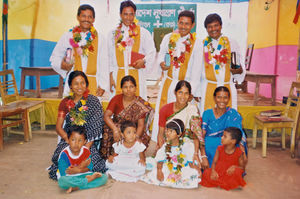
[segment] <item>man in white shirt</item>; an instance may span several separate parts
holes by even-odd
[[[201,93],[198,93],[199,89],[197,89],[200,85],[199,77],[201,73],[201,58],[202,60],[201,52],[201,44],[199,39],[197,39],[196,34],[190,32],[195,24],[195,16],[193,12],[186,10],[180,13],[178,17],[178,29],[173,32],[168,34],[164,37],[160,46],[160,51],[158,55],[158,63],[160,63],[161,68],[164,72],[164,77],[161,84],[159,94],[156,103],[155,113],[153,125],[152,136],[153,141],[157,142],[158,129],[159,115],[160,108],[168,103],[176,101],[176,98],[174,92],[176,84],[181,80],[186,80],[191,84],[192,90],[192,95],[195,97],[199,97]],[[165,55],[170,56],[170,63],[166,63],[165,59]]]
[[[95,12],[92,6],[86,4],[79,6],[77,14],[77,18],[79,25],[63,35],[57,43],[50,58],[51,65],[55,71],[65,78],[64,96],[68,96],[70,91],[68,84],[68,74],[72,71],[77,70],[85,72],[88,78],[90,94],[98,96],[102,96],[104,92],[109,90],[109,73],[107,55],[107,46],[104,37],[96,31],[93,25],[95,18]]]
[[[240,83],[244,80],[245,74],[244,55],[240,53],[240,49],[237,43],[232,39],[230,39],[221,33],[222,27],[222,19],[218,14],[214,13],[207,16],[205,20],[204,25],[207,31],[208,35],[203,41],[203,58],[201,70],[201,103],[200,108],[201,114],[208,109],[214,108],[215,104],[213,96],[214,91],[216,87],[221,86],[227,86],[231,93],[229,104],[232,108],[237,109],[237,93],[234,82],[237,81]],[[235,52],[238,59],[236,63],[239,63],[239,68],[235,69],[231,67],[231,52]]]
[[[136,6],[132,1],[128,0],[129,1],[123,1],[120,6],[120,13],[121,21],[118,27],[110,32],[108,36],[108,52],[109,56],[110,78],[110,87],[112,95],[122,93],[120,86],[121,79],[126,75],[130,75],[134,77],[137,83],[137,91],[136,95],[140,96],[145,100],[147,100],[146,72],[147,71],[151,70],[156,53],[153,39],[150,33],[145,29],[141,27],[134,22],[135,18]],[[144,55],[144,59],[138,56],[135,55]]]

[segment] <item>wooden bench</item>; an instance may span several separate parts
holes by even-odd
[[[21,80],[20,95],[24,96],[24,92],[32,92],[36,93],[37,97],[40,98],[41,96],[40,75],[41,76],[47,76],[54,75],[58,75],[60,76],[58,90],[58,97],[61,98],[62,98],[63,92],[63,79],[59,74],[54,71],[52,67],[20,67],[22,71],[21,74]],[[32,89],[25,89],[25,77],[28,76],[35,76],[36,78],[36,90]]]

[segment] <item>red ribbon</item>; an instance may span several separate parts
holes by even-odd
[[[299,18],[300,12],[300,6],[298,5],[297,9],[293,22],[295,24],[297,24]]]

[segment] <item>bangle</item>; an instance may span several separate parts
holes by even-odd
[[[207,158],[207,156],[205,155],[199,157],[203,158]]]

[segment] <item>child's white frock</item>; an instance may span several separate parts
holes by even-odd
[[[194,149],[194,144],[188,140],[182,146],[182,153],[184,156],[184,160],[183,162],[184,166],[181,170],[181,174],[177,175],[173,172],[171,173],[167,165],[167,158],[165,150],[166,143],[159,149],[156,155],[155,159],[158,163],[163,161],[163,166],[162,170],[164,177],[164,181],[157,181],[157,167],[154,167],[152,171],[148,173],[141,177],[141,180],[147,183],[162,186],[166,186],[176,188],[186,188],[188,189],[193,188],[197,188],[200,180],[198,177],[199,175],[197,170],[189,166],[189,163],[192,163],[193,159]],[[177,167],[177,157],[180,153],[179,146],[172,146],[170,155],[171,161],[173,164],[173,171],[175,171]]]
[[[139,153],[144,151],[146,147],[143,143],[136,141],[136,143],[130,148],[126,148],[123,144],[115,143],[113,145],[114,150],[117,155],[118,153],[118,156],[114,157],[114,159],[113,163],[108,163],[110,162],[106,161],[106,165],[108,169],[107,173],[111,175],[113,179],[120,181],[127,182],[136,182],[139,178],[141,176],[145,173],[145,166],[142,165],[137,162],[140,160]]]

